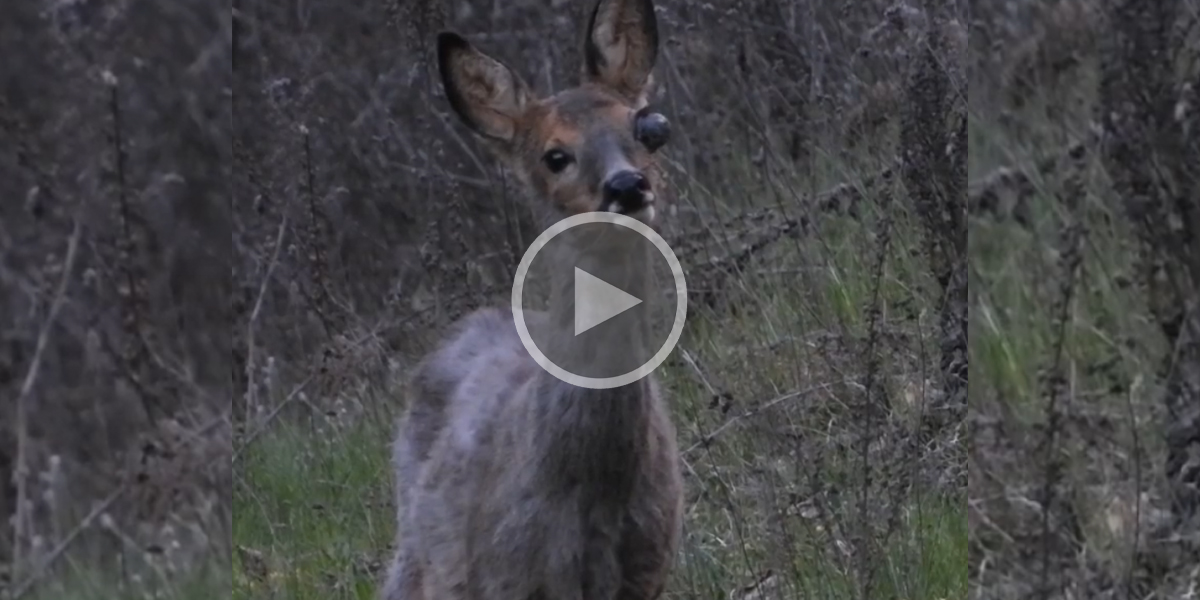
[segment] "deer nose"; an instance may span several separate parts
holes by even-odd
[[[605,183],[603,187],[605,202],[610,205],[615,203],[622,213],[633,213],[644,207],[647,203],[647,193],[649,189],[649,182],[641,173],[634,171],[621,171],[610,177]]]

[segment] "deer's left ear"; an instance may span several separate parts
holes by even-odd
[[[653,0],[598,0],[589,18],[584,41],[584,80],[604,85],[635,104],[642,104],[651,80],[651,73],[656,61],[659,40]]]

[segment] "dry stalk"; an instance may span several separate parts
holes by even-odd
[[[114,162],[113,166],[116,188],[116,216],[121,228],[116,242],[118,270],[123,281],[117,284],[122,316],[121,326],[125,337],[120,353],[129,381],[137,392],[148,420],[153,420],[157,412],[147,386],[148,349],[143,336],[146,319],[145,275],[136,259],[143,234],[140,223],[135,223],[136,216],[130,201],[128,190],[126,158],[124,144],[123,115],[119,94],[119,80],[109,71],[105,71],[102,78],[109,91],[109,109],[112,122],[110,137]]]
[[[37,382],[45,350],[49,342],[50,333],[65,300],[82,233],[82,219],[76,216],[61,276],[47,316],[38,335],[34,355],[17,397],[17,415],[15,425],[18,442],[16,464],[14,476],[17,490],[17,506],[14,520],[13,565],[15,569],[23,569],[23,540],[28,536],[32,518],[26,513],[31,503],[28,497],[29,457],[29,437],[28,424],[34,388]]]
[[[891,410],[886,395],[877,383],[881,366],[881,358],[878,349],[880,334],[881,309],[880,305],[885,266],[890,248],[893,221],[890,204],[885,185],[884,204],[880,207],[884,212],[878,225],[878,244],[872,268],[872,283],[871,299],[867,314],[867,340],[864,352],[865,371],[860,416],[862,429],[859,435],[859,459],[862,478],[858,490],[858,546],[857,551],[860,592],[863,599],[870,597],[874,579],[872,564],[873,551],[871,530],[870,499],[873,477],[870,455],[871,445],[878,437],[877,426],[883,415]]]
[[[247,388],[245,392],[246,410],[246,422],[250,422],[251,412],[253,408],[258,406],[254,371],[256,367],[255,362],[255,343],[256,325],[263,303],[268,286],[279,257],[282,242],[285,236],[288,221],[285,215],[281,220],[276,237],[272,254],[258,292],[255,303],[247,324],[247,350],[245,366],[245,373],[247,380]]]
[[[1051,582],[1051,559],[1055,553],[1051,542],[1061,527],[1052,527],[1051,517],[1058,502],[1057,491],[1065,466],[1059,447],[1069,409],[1068,378],[1064,364],[1065,359],[1067,331],[1071,320],[1070,315],[1082,264],[1086,230],[1080,210],[1085,193],[1083,179],[1082,151],[1072,157],[1074,163],[1060,196],[1060,202],[1065,209],[1064,223],[1060,232],[1059,249],[1060,288],[1052,311],[1056,333],[1049,366],[1043,374],[1043,387],[1047,397],[1045,434],[1039,448],[1043,463],[1043,477],[1041,495],[1041,532],[1042,536],[1040,581],[1039,592],[1042,598],[1049,598],[1054,587]],[[1070,530],[1077,530],[1078,525],[1072,522]],[[1074,517],[1072,512],[1064,518]]]
[[[966,322],[967,300],[965,200],[966,195],[965,161],[946,154],[947,150],[955,147],[956,130],[950,122],[954,104],[951,79],[943,65],[946,48],[950,45],[939,28],[930,28],[918,53],[906,87],[906,105],[901,123],[901,141],[903,156],[903,181],[923,226],[925,247],[932,274],[940,286],[939,319],[941,359],[940,364],[943,392],[936,411],[927,424],[930,437],[960,420],[965,413],[968,363]],[[932,5],[926,11],[935,14]]]
[[[325,229],[323,225],[323,216],[318,209],[315,186],[315,171],[312,155],[311,132],[307,126],[301,125],[299,131],[302,137],[303,150],[304,187],[309,219],[306,230],[309,262],[311,267],[310,281],[313,291],[313,299],[312,306],[318,317],[327,336],[332,336],[336,330],[331,320],[332,304],[327,286],[328,280],[328,264],[323,250]]]

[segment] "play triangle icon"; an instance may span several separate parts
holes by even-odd
[[[577,336],[641,303],[642,300],[576,267],[574,271],[574,296],[575,308],[574,317],[575,329],[574,334]]]

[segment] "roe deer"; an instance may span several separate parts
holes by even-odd
[[[682,484],[675,431],[653,375],[620,387],[599,390],[569,385],[539,367],[520,342],[510,310],[482,309],[457,322],[450,337],[420,363],[411,383],[410,401],[394,445],[398,518],[397,551],[380,595],[385,600],[651,600],[661,595],[678,547],[682,516]],[[452,32],[438,34],[437,55],[443,86],[453,110],[528,189],[534,206],[548,222],[590,211],[618,212],[655,226],[657,179],[652,155],[668,138],[667,121],[645,109],[659,42],[652,0],[598,0],[584,34],[582,84],[544,99],[536,99],[520,77]],[[626,291],[646,290],[644,245],[612,243],[593,246],[577,244],[568,253],[573,264],[622,282]],[[527,324],[568,330],[573,310],[569,281],[557,281],[549,313],[525,311]],[[601,360],[609,346],[600,343],[587,358]],[[615,335],[638,337],[637,329]],[[607,340],[628,347],[627,340]]]

